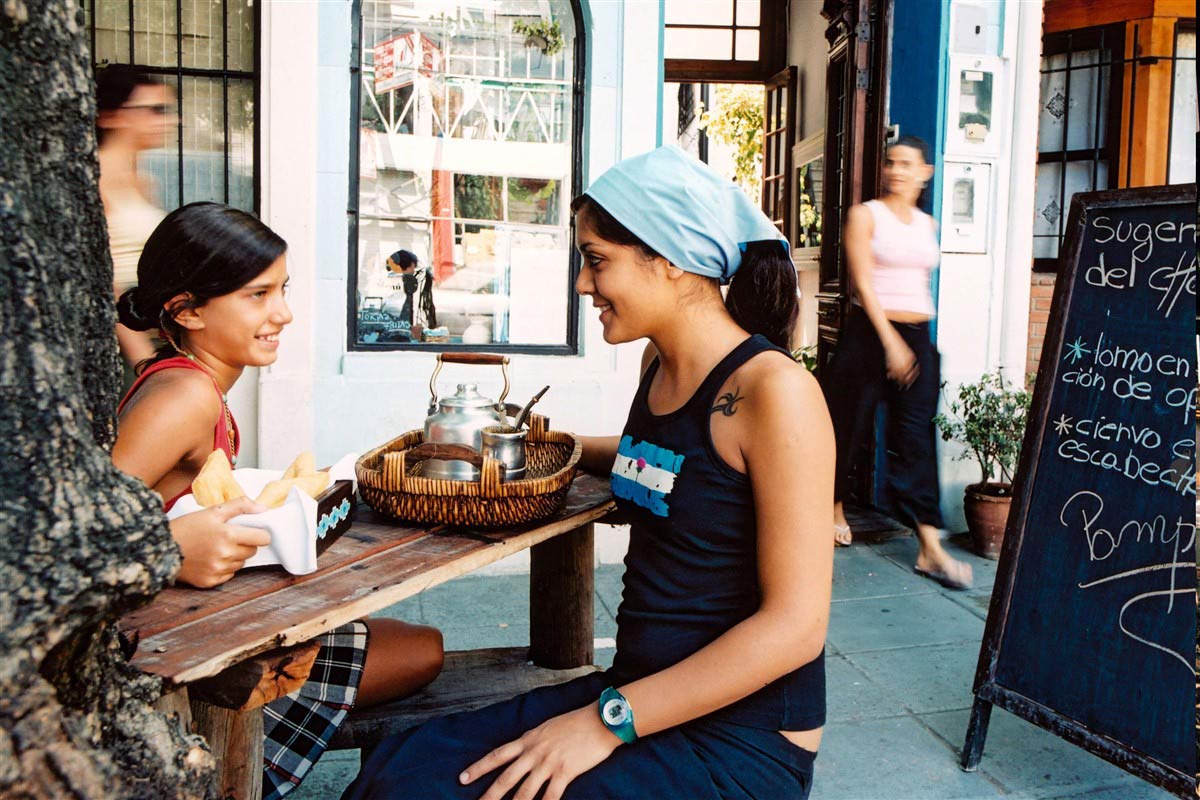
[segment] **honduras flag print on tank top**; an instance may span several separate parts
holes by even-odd
[[[611,479],[613,493],[617,498],[629,501],[661,517],[668,516],[669,508],[668,501],[682,466],[685,457],[670,450],[647,442],[635,442],[631,436],[625,434],[620,441]]]

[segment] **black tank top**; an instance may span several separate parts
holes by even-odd
[[[756,520],[750,478],[727,465],[716,452],[710,433],[711,412],[720,388],[736,369],[758,353],[778,349],[759,334],[741,343],[714,368],[685,406],[667,415],[652,415],[646,398],[659,361],[649,366],[640,384],[619,444],[611,479],[615,501],[631,522],[630,543],[625,561],[624,590],[617,616],[618,632],[613,674],[622,684],[672,666],[707,645],[759,609],[760,595],[756,560]],[[824,650],[815,660],[711,716],[740,724],[774,730],[808,730],[825,724]]]

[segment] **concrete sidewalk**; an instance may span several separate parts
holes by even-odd
[[[910,571],[917,551],[915,538],[909,536],[836,550],[832,613],[827,646],[828,722],[817,766],[812,800],[970,800],[986,798],[1034,798],[1041,800],[1166,800],[1172,796],[1001,710],[993,710],[983,761],[977,773],[964,773],[957,767],[972,700],[971,688],[996,566],[963,550],[964,537],[951,537],[950,550],[974,566],[976,588],[967,592],[950,592]],[[385,615],[441,627],[448,650],[528,644],[528,575],[497,575],[460,578],[388,609]],[[611,663],[622,567],[605,564],[597,568],[595,632],[598,664]],[[336,798],[358,771],[358,750],[328,753],[291,798],[306,800]]]

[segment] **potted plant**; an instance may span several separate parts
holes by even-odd
[[[975,460],[981,469],[981,481],[965,487],[964,514],[977,552],[986,558],[998,559],[1012,498],[1012,477],[1019,457],[1031,396],[1025,389],[1010,388],[998,370],[982,376],[978,382],[959,385],[957,398],[949,402],[949,414],[938,414],[934,420],[945,441],[958,441],[966,449],[956,457],[960,460]]]
[[[524,46],[531,48],[537,47],[545,56],[553,56],[562,50],[565,45],[560,23],[555,20],[539,19],[533,20],[515,20],[512,25],[513,33],[525,35]]]

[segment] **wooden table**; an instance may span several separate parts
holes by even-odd
[[[539,522],[511,529],[469,531],[441,526],[412,526],[390,522],[360,503],[353,526],[320,557],[318,572],[293,577],[277,567],[246,570],[216,589],[200,590],[177,585],[161,592],[150,604],[122,618],[121,629],[138,641],[132,664],[165,680],[164,709],[178,712],[209,740],[218,760],[223,795],[253,800],[262,794],[262,704],[295,688],[308,673],[316,647],[303,644],[320,634],[522,550],[531,548],[529,658],[537,668],[564,670],[590,665],[593,659],[593,523],[615,509],[607,481],[582,473],[576,480],[560,513]]]

